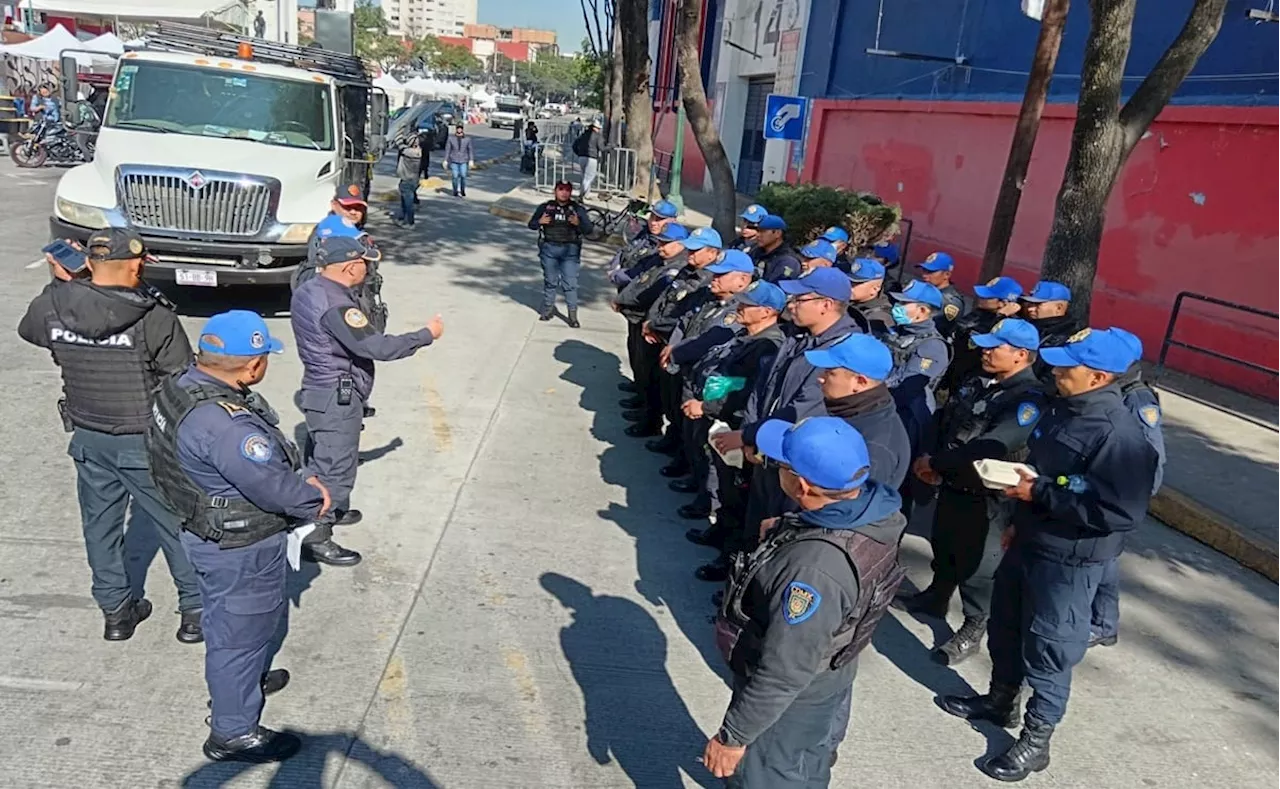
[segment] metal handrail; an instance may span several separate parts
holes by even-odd
[[[1181,348],[1270,375],[1280,375],[1280,370],[1255,363],[1211,349],[1174,339],[1173,335],[1185,299],[1190,299],[1276,320],[1280,320],[1280,313],[1188,291],[1182,291],[1176,297],[1163,339],[1157,364],[1152,379],[1153,383],[1163,374],[1168,353],[1171,347]]]

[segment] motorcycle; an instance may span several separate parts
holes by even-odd
[[[24,135],[20,141],[10,147],[10,157],[17,166],[25,168],[39,168],[48,163],[61,164],[78,164],[88,161],[73,138],[74,130],[65,129],[58,123],[51,122],[42,117],[35,124],[30,133]],[[93,152],[93,143],[91,139],[88,143],[91,156]]]

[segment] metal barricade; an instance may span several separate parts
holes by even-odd
[[[572,140],[560,145],[544,142],[540,143],[536,159],[535,188],[541,191],[550,191],[558,181],[569,181],[580,185],[586,159],[572,154]],[[611,195],[629,193],[634,183],[636,164],[636,151],[628,148],[614,148],[606,150],[604,157],[598,161],[597,172],[591,192],[607,199]]]
[[[1280,370],[1251,362],[1241,358],[1190,343],[1172,339],[1185,300],[1193,300],[1275,320],[1280,320],[1280,315],[1275,312],[1183,290],[1177,295],[1162,343],[1158,361],[1151,380],[1153,384],[1163,374],[1168,353],[1171,347],[1177,347],[1273,376],[1280,374]]]

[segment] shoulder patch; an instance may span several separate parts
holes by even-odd
[[[271,459],[273,452],[270,442],[263,434],[255,433],[245,438],[241,445],[241,455],[254,463],[266,463]]]
[[[348,309],[344,313],[344,321],[348,326],[358,329],[366,327],[369,322],[367,316],[358,308],[353,307]]]
[[[943,309],[943,313],[948,320],[954,320],[958,315],[960,311],[959,307],[954,304],[946,304]]]
[[[1029,425],[1035,421],[1041,414],[1036,404],[1025,402],[1019,405],[1016,418],[1019,425],[1024,427]]]
[[[723,319],[723,323],[725,326],[729,326],[735,323],[737,319],[737,315],[736,312],[728,312]]]
[[[920,359],[920,371],[927,371],[932,365],[934,360],[930,358],[924,357]]]
[[[1141,420],[1149,427],[1154,428],[1158,426],[1162,416],[1160,407],[1157,405],[1148,405],[1139,409],[1139,415]]]
[[[223,400],[216,401],[217,405],[224,409],[229,416],[234,417],[251,413],[250,411],[242,406]]]
[[[816,612],[821,602],[821,594],[810,585],[797,581],[793,581],[786,587],[784,605],[784,618],[787,623],[793,625],[804,622]]]

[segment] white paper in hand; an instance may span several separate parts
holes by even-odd
[[[743,468],[744,456],[741,449],[737,449],[722,453],[716,447],[714,443],[710,443],[710,445],[726,464],[732,467],[740,469]],[[728,432],[732,432],[731,428],[724,422],[720,420],[716,420],[708,431],[708,440],[719,434]]]
[[[287,532],[287,560],[291,568],[295,571],[300,571],[301,555],[302,540],[316,529],[315,523],[309,523]]]

